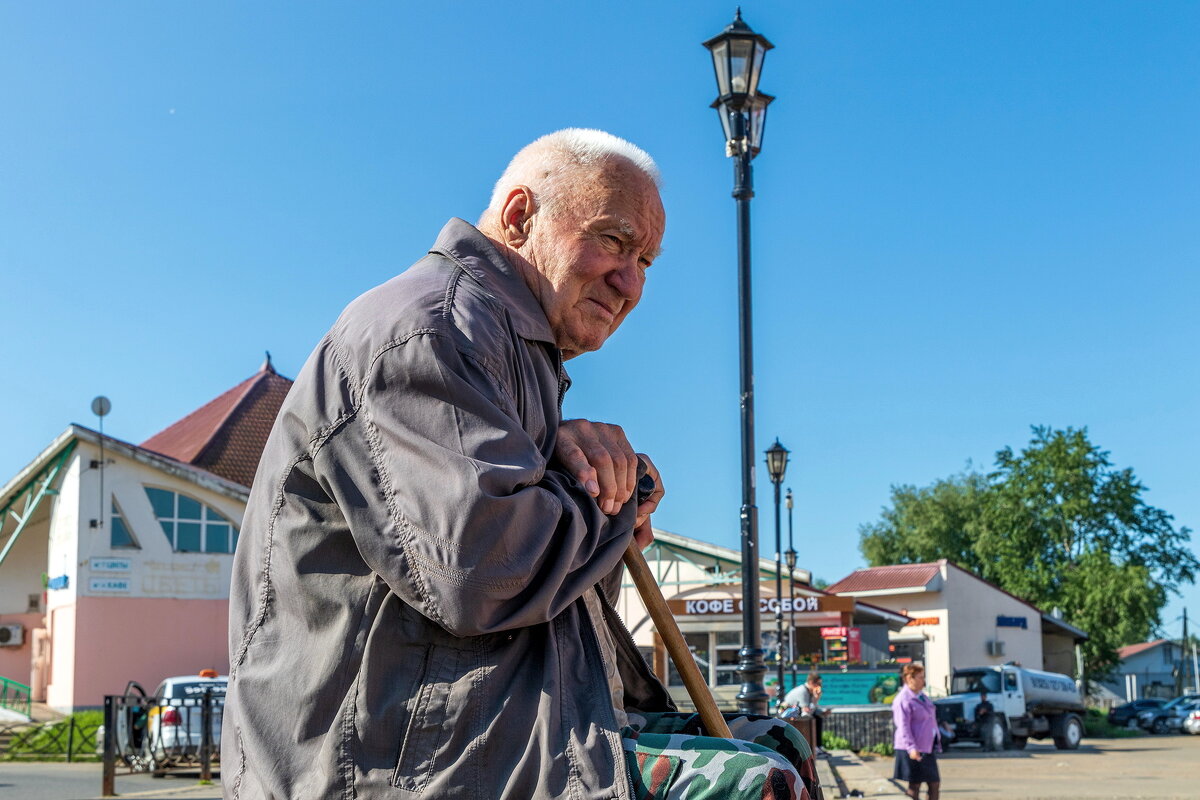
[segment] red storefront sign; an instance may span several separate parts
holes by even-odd
[[[848,629],[847,643],[848,655],[849,660],[853,662],[862,660],[861,635],[861,630],[857,627],[852,627]]]

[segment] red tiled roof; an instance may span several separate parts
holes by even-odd
[[[1169,641],[1165,639],[1160,639],[1153,641],[1124,646],[1117,649],[1118,658],[1122,660],[1138,653],[1152,648]]]
[[[894,589],[913,587],[925,587],[940,571],[940,563],[933,563],[891,565],[878,567],[859,569],[837,582],[827,587],[826,591],[833,593]]]
[[[282,403],[293,382],[277,374],[268,358],[259,372],[142,443],[141,447],[198,467],[245,486],[251,484],[266,441]]]

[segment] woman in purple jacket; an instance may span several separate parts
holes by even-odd
[[[941,750],[937,734],[936,712],[934,704],[923,692],[925,685],[924,667],[917,664],[906,664],[901,673],[904,686],[893,701],[895,765],[894,779],[908,783],[907,796],[917,800],[921,783],[928,784],[928,800],[939,800],[940,777],[935,754]]]

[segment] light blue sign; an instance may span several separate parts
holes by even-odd
[[[826,672],[821,673],[823,681],[820,705],[825,706],[850,705],[875,705],[890,704],[902,685],[897,670],[884,671]]]
[[[123,578],[92,578],[89,583],[89,592],[130,592],[130,583],[129,579]]]
[[[90,569],[95,572],[127,572],[131,571],[132,561],[128,558],[92,558],[90,561]]]

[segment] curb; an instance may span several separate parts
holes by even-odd
[[[874,767],[863,762],[852,750],[838,750],[829,752],[829,757],[818,762],[819,775],[821,763],[825,763],[832,774],[833,780],[829,785],[831,792],[826,796],[826,800],[832,800],[833,794],[832,790],[836,785],[838,793],[836,797],[865,797],[907,799],[907,795],[899,789],[891,779],[880,774]],[[827,785],[822,775],[822,786]]]
[[[159,800],[159,798],[176,797],[195,797],[199,800],[209,800],[222,797],[222,789],[219,779],[212,784],[204,785],[198,783],[180,787],[129,792],[121,792],[118,796],[122,798],[143,798],[143,800]],[[113,800],[113,798],[107,798],[98,796],[90,800]]]

